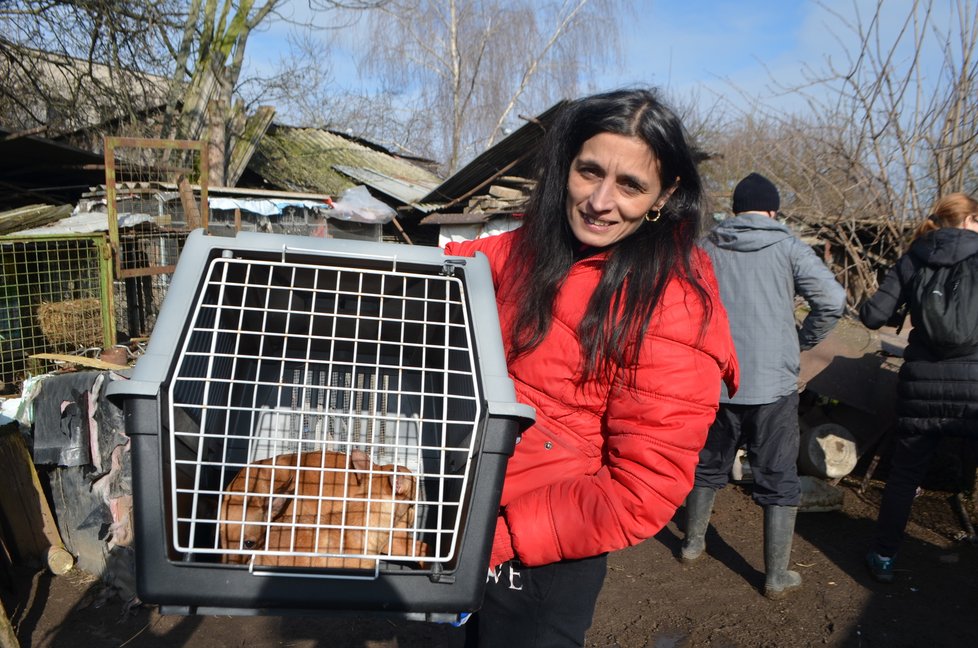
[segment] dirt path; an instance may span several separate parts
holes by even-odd
[[[740,648],[809,646],[954,648],[978,645],[978,546],[953,540],[960,527],[943,493],[925,493],[917,502],[894,585],[878,585],[867,576],[861,562],[874,522],[881,484],[875,483],[864,496],[857,492],[858,482],[846,480],[844,511],[799,515],[793,559],[805,582],[802,590],[780,602],[771,602],[757,593],[762,583],[761,511],[750,500],[746,489],[732,485],[720,493],[708,540],[708,555],[690,567],[676,561],[682,533],[674,522],[653,539],[612,556],[608,578],[587,643],[596,648]],[[118,599],[93,606],[100,584],[82,576],[30,576],[0,586],[8,612],[17,626],[22,648],[64,647],[249,647],[268,646],[350,648],[459,648],[460,632],[445,626],[409,622],[329,617],[161,617],[149,606],[125,614]]]

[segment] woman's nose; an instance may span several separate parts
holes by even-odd
[[[598,212],[609,211],[614,206],[615,186],[613,179],[605,177],[595,186],[589,200],[593,209]]]

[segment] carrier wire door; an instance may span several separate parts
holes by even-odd
[[[251,234],[229,239],[193,234],[188,241],[147,352],[117,395],[125,397],[128,425],[134,444],[140,596],[180,612],[321,609],[371,610],[432,619],[479,607],[505,464],[520,431],[532,421],[533,410],[517,403],[506,370],[486,259],[447,258],[435,248]]]

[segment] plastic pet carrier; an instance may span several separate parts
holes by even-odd
[[[505,466],[520,432],[533,421],[533,408],[518,403],[507,372],[487,259],[447,257],[437,248],[249,233],[226,239],[194,232],[184,248],[145,355],[138,360],[130,380],[113,382],[112,395],[124,403],[127,430],[132,442],[138,594],[143,601],[160,604],[164,613],[248,614],[332,610],[446,621],[480,606]]]

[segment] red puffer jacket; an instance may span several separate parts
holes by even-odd
[[[551,330],[541,344],[509,365],[518,400],[536,408],[536,423],[525,432],[508,464],[501,504],[516,556],[524,565],[533,566],[592,556],[633,545],[657,533],[671,518],[691,488],[698,455],[717,411],[721,379],[735,390],[739,377],[734,347],[710,262],[704,253],[697,251],[694,264],[713,298],[712,317],[705,335],[699,336],[702,307],[689,287],[676,279],[669,284],[652,318],[636,371],[621,370],[612,384],[596,380],[578,386],[582,355],[577,330],[604,263],[604,253],[576,262],[558,293]],[[482,251],[490,260],[505,349],[510,349],[510,330],[519,296],[514,294],[506,263],[515,236],[509,233],[473,241],[447,244],[445,253],[467,257]],[[493,556],[507,553],[500,550],[499,526]]]

